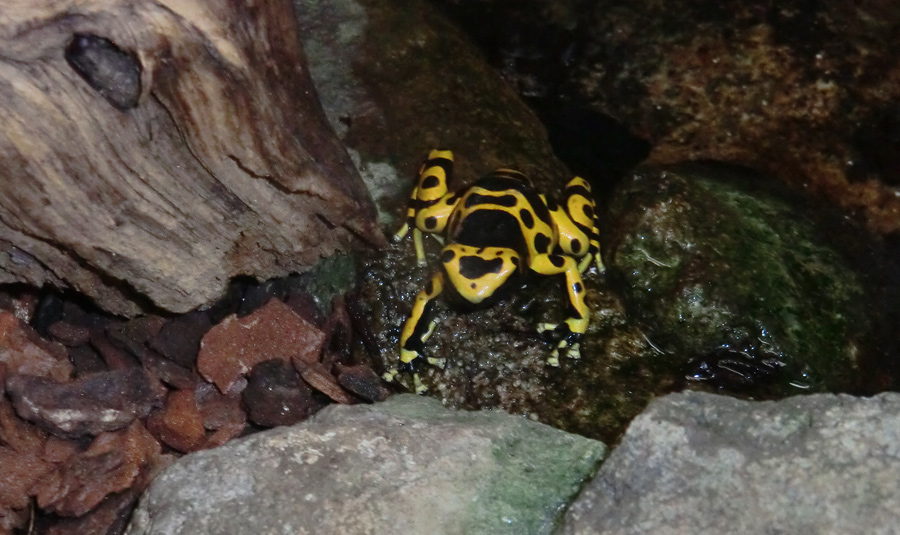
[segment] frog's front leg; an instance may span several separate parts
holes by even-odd
[[[423,393],[427,388],[421,383],[417,370],[423,359],[422,355],[425,343],[435,329],[437,322],[431,317],[434,300],[443,292],[444,282],[444,276],[442,272],[435,273],[425,287],[417,294],[412,311],[401,332],[400,345],[400,369],[391,369],[383,375],[384,379],[391,382],[401,371],[411,373],[414,382],[416,393]],[[439,364],[439,361],[428,361],[433,364]]]
[[[544,275],[551,275],[564,274],[566,278],[566,284],[568,300],[569,317],[561,324],[543,323],[538,326],[538,332],[553,331],[561,331],[561,339],[548,361],[551,366],[559,366],[559,354],[564,349],[568,357],[576,359],[580,357],[580,343],[583,335],[587,330],[589,312],[584,297],[585,290],[579,267],[574,258],[568,256],[556,254],[538,254],[532,260],[530,266],[534,272]]]

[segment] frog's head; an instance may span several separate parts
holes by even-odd
[[[501,247],[475,247],[458,244],[451,244],[444,248],[441,258],[442,266],[456,293],[467,302],[473,305],[486,304],[494,300],[500,289],[508,285],[519,271],[520,258],[518,253],[513,249]]]

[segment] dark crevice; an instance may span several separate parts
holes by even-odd
[[[81,269],[99,279],[103,286],[111,289],[119,294],[123,300],[132,304],[138,308],[144,313],[166,315],[170,313],[159,307],[147,296],[126,280],[114,277],[91,263],[72,248],[58,241],[45,238],[31,234],[23,233],[26,237],[47,245],[68,258]],[[53,274],[59,280],[71,284],[68,278],[63,277],[52,267],[42,263],[46,270]],[[72,288],[72,291],[81,291],[76,288]]]
[[[75,34],[65,49],[64,55],[67,62],[89,85],[117,109],[128,110],[137,106],[141,92],[141,65],[135,54],[122,50],[112,40],[89,34]]]

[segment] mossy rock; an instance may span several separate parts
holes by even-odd
[[[638,171],[620,187],[609,208],[610,240],[606,259],[620,284],[632,319],[645,323],[652,343],[676,360],[695,365],[687,372],[716,383],[753,385],[768,381],[777,385],[781,393],[846,390],[855,387],[859,375],[857,357],[873,327],[864,312],[866,293],[860,279],[834,248],[825,242],[815,223],[806,217],[807,209],[763,188],[771,181],[723,166],[695,164],[663,169],[647,168]]]

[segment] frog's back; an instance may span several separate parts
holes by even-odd
[[[481,178],[462,193],[456,209],[449,219],[447,236],[450,242],[463,244],[475,247],[503,247],[513,249],[524,257],[529,253],[519,214],[522,207],[540,198],[534,193],[524,176],[517,172],[509,170],[498,170]]]
[[[546,204],[532,188],[524,175],[516,171],[505,169],[500,169],[480,179],[461,195],[458,207],[449,221],[448,239],[452,242],[477,247],[503,247],[513,249],[526,259],[536,252],[547,252],[553,244],[552,233],[553,224]],[[534,240],[535,236],[548,236],[546,238]]]

